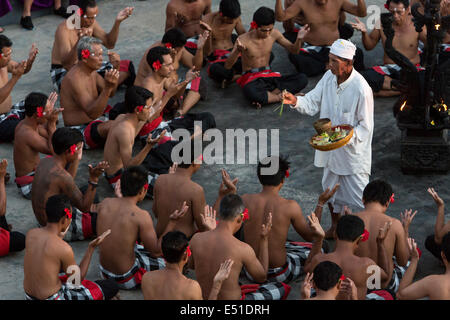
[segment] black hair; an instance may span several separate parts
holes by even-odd
[[[179,156],[183,159],[182,161],[178,163],[178,167],[186,169],[193,165],[195,160],[199,157],[201,153],[196,154],[195,145],[195,139],[191,139],[186,142],[182,141],[178,142],[184,144],[183,148],[180,149]],[[185,151],[188,155],[188,159],[184,162]]]
[[[228,194],[222,199],[220,203],[219,214],[219,218],[222,220],[226,220],[230,221],[243,212],[245,208],[244,202],[240,196],[235,194]]]
[[[338,220],[336,232],[337,234],[337,238],[340,240],[353,242],[364,233],[364,228],[365,228],[363,220],[359,217],[355,215],[345,215]]]
[[[283,180],[286,176],[286,171],[289,170],[289,166],[290,162],[287,161],[287,157],[279,156],[271,156],[264,159],[258,163],[257,170],[257,175],[259,180],[262,185],[273,186],[278,186]],[[267,174],[262,174],[262,168],[269,168],[272,166],[277,166],[278,164],[278,168],[277,172],[271,175]],[[267,163],[265,164],[262,163],[267,161]]]
[[[372,181],[368,184],[366,186],[363,192],[363,198],[362,196],[363,201],[367,204],[371,202],[377,202],[384,206],[388,202],[389,202],[393,192],[392,186],[386,181],[377,179]]]
[[[64,194],[57,194],[49,197],[46,203],[45,209],[47,217],[47,223],[58,223],[66,214],[65,209],[69,209],[72,213],[72,207],[69,198]]]
[[[131,86],[127,88],[125,95],[125,106],[128,113],[134,113],[135,108],[138,106],[145,106],[148,99],[153,97],[153,93],[147,89],[139,86]]]
[[[81,9],[83,10],[83,14],[87,13],[86,12],[86,10],[89,6],[89,8],[93,8],[97,7],[97,4],[95,0],[80,0],[78,4]]]
[[[165,32],[165,33],[162,39],[162,43],[165,44],[170,43],[174,49],[175,48],[184,47],[187,41],[187,38],[184,32],[179,28],[172,28]]]
[[[157,47],[151,48],[148,52],[146,58],[146,60],[148,64],[152,69],[154,72],[153,63],[157,61],[158,61],[162,64],[164,63],[164,59],[163,57],[164,55],[168,55],[170,54],[170,50],[168,48],[159,46]]]
[[[445,255],[447,261],[450,262],[450,232],[448,232],[448,233],[444,235],[443,240],[442,238],[441,250],[444,254],[444,257]]]
[[[410,4],[409,0],[387,0],[387,2],[386,3],[388,7],[391,2],[398,4],[402,3],[403,4],[405,9],[407,9],[408,8]]]
[[[182,232],[175,230],[168,233],[164,235],[161,243],[161,247],[164,259],[169,263],[176,263],[180,262],[187,247],[188,247],[189,241],[186,235]]]
[[[140,165],[141,166],[132,166],[125,169],[121,176],[120,183],[121,190],[123,197],[130,197],[138,195],[144,186],[144,185],[148,183],[148,171],[144,167]]]
[[[0,52],[5,47],[9,48],[12,47],[13,43],[12,42],[8,37],[4,35],[0,35]]]
[[[78,130],[73,128],[65,127],[59,127],[54,133],[52,137],[52,144],[54,152],[58,155],[62,154],[72,146],[84,141],[82,133]]]
[[[241,16],[241,8],[240,4],[238,0],[221,0],[220,4],[219,5],[219,10],[222,14],[224,16],[233,19],[235,19]]]
[[[271,25],[276,23],[275,22],[275,12],[271,9],[265,6],[261,7],[255,12],[253,16],[253,20],[258,26],[258,27]]]
[[[339,280],[342,275],[342,269],[336,263],[329,261],[322,261],[314,268],[313,273],[313,280],[315,285],[318,289],[323,291],[327,291],[336,286]]]
[[[41,107],[45,108],[47,101],[48,97],[45,94],[37,92],[33,92],[29,94],[28,94],[26,98],[25,99],[25,112],[26,116],[31,117],[32,117],[35,112],[36,114],[37,108],[37,107]]]

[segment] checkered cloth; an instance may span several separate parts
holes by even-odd
[[[446,44],[441,44],[442,51],[445,52],[450,52],[450,43],[444,43]]]
[[[318,53],[322,51],[324,49],[331,48],[331,46],[318,46],[312,45],[306,42],[304,42],[304,44],[302,48],[300,48],[300,51],[306,53]]]
[[[75,241],[79,241],[89,239],[95,237],[95,230],[92,230],[92,215],[89,213],[83,213],[78,209],[72,206],[72,220],[68,230],[63,239],[68,242]]]
[[[306,261],[310,252],[312,245],[311,243],[303,242],[285,242],[286,254],[286,263],[281,267],[273,268],[269,268],[267,277],[269,282],[283,282],[288,283],[296,279],[303,274],[302,271],[302,267]],[[249,273],[244,269],[246,277],[251,281],[254,281]]]
[[[406,271],[410,264],[410,261],[408,261],[405,267],[399,266],[398,264],[395,256],[393,256],[393,272],[392,277],[386,289],[392,290],[392,291],[396,293],[398,291],[401,279],[402,279]]]
[[[394,295],[394,294],[387,290],[375,290],[373,291],[368,291],[367,295],[366,296],[366,300],[395,300]]]
[[[80,286],[76,286],[70,283],[66,283],[68,278],[68,277],[64,275],[59,277],[62,283],[62,285],[59,291],[53,295],[43,300],[104,300],[104,296],[102,291],[99,285],[94,282],[87,280],[83,280]],[[25,293],[26,300],[39,300],[31,296]]]
[[[382,75],[387,75],[389,76],[393,74],[393,73],[397,73],[401,71],[401,67],[396,64],[385,64],[387,65],[376,66],[372,67],[373,70]],[[417,71],[423,71],[426,69],[423,67],[419,65],[421,64],[416,64],[416,67]]]
[[[24,119],[25,115],[25,102],[24,100],[17,103],[12,106],[9,112],[2,114],[0,114],[0,123],[7,119],[8,118],[13,117],[17,118],[21,120]]]
[[[26,199],[31,200],[31,196],[32,184],[34,178],[35,172],[33,171],[28,174],[24,176],[20,177],[16,177],[15,182],[17,186],[22,194]]]
[[[148,271],[152,271],[164,269],[166,265],[163,258],[152,258],[142,245],[136,244],[134,250],[136,258],[135,262],[129,271],[124,274],[120,275],[113,274],[105,269],[99,264],[100,276],[104,279],[110,279],[115,281],[118,285],[120,289],[133,289],[141,284],[143,275]]]
[[[253,284],[241,285],[241,300],[286,300],[291,290],[291,286],[284,283],[273,282],[269,282],[264,284]]]

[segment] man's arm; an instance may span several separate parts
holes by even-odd
[[[291,53],[294,54],[298,54],[303,44],[303,40],[305,36],[308,32],[309,31],[309,27],[310,26],[306,25],[301,28],[297,34],[296,42],[294,44],[284,37],[279,30],[274,29],[274,33],[276,38],[277,43],[284,47],[286,49]]]
[[[145,250],[150,253],[154,257],[161,257],[162,255],[161,247],[156,234],[150,214],[146,210],[141,221],[140,220],[138,235],[141,240],[142,240]],[[135,212],[131,215],[136,214]]]
[[[368,50],[372,50],[377,44],[381,38],[381,30],[376,26],[380,23],[379,20],[378,20],[376,25],[374,29],[369,34],[365,25],[365,24],[355,17],[355,22],[350,22],[351,26],[355,29],[359,31],[361,31],[362,37],[362,41],[365,49]]]
[[[379,233],[376,240],[377,244],[377,248],[378,264],[381,269],[380,274],[381,281],[385,281],[391,278],[392,274],[392,267],[390,267],[389,260],[385,246],[384,241],[389,230],[391,228],[392,222],[386,222],[384,227],[380,228]]]
[[[244,26],[243,25],[241,17],[239,17],[237,21],[235,26],[235,30],[239,36],[240,35],[243,34],[247,32]]]
[[[310,228],[312,231],[313,245],[307,259],[305,263],[305,266],[309,264],[311,269],[311,261],[316,255],[321,254],[321,251],[323,243],[323,239],[325,238],[325,233],[321,226],[319,221],[317,217],[315,215],[313,211],[309,217],[308,215],[309,225],[310,223]],[[308,271],[312,271],[314,269],[312,269]]]
[[[294,3],[284,10],[283,9],[282,0],[276,0],[275,13],[276,20],[282,22],[290,19],[293,18],[298,15],[302,12],[301,4],[301,0],[296,0]]]
[[[101,40],[104,46],[108,49],[113,49],[117,41],[119,33],[120,24],[132,14],[134,8],[128,7],[119,12],[113,25],[109,33],[106,33],[100,26],[97,21],[94,22],[93,31],[93,36]]]
[[[26,74],[30,71],[35,60],[37,53],[38,55],[38,50],[34,43],[33,43],[31,48],[29,52],[29,56],[26,62],[26,66],[24,72],[24,74]],[[15,61],[11,60],[8,65],[8,72],[10,72],[19,64]]]
[[[0,88],[0,103],[3,103],[10,95],[14,87],[20,78],[24,73],[26,66],[26,61],[22,61],[22,62],[18,64],[11,68],[10,73],[11,71],[12,76],[4,86]]]
[[[438,208],[438,211],[436,219],[435,228],[435,240],[439,243],[443,242],[442,241],[443,236],[448,232],[448,226],[445,226],[445,206],[444,201],[440,198],[438,194],[434,189],[435,188],[429,188],[428,191],[435,201],[436,204]]]
[[[419,299],[425,297],[429,295],[428,291],[427,278],[420,280],[413,284],[413,280],[417,269],[419,259],[419,255],[417,250],[417,246],[414,239],[408,238],[408,246],[410,253],[411,257],[410,264],[408,268],[402,278],[400,282],[399,288],[397,294],[397,299],[402,300],[414,300]]]
[[[224,281],[228,278],[231,271],[231,268],[234,262],[233,260],[229,259],[227,259],[227,260],[222,263],[221,263],[220,267],[213,280],[213,284],[209,295],[208,300],[216,300],[222,286],[223,281]]]
[[[202,214],[206,204],[206,202],[203,188],[201,186],[197,186],[195,191],[194,189],[193,191],[192,208],[192,212],[195,223],[197,227],[200,232],[206,231],[210,230],[203,223],[203,219],[201,218],[201,214]]]
[[[292,108],[303,114],[307,114],[308,115],[313,116],[319,112],[320,110],[322,98],[324,84],[327,77],[326,73],[317,84],[315,88],[307,93],[300,96],[295,96],[291,93],[286,93],[284,96],[284,104],[290,104]]]
[[[344,0],[344,2],[342,6],[342,10],[351,14],[355,16],[361,17],[365,17],[367,14],[367,10],[366,5],[364,0],[357,0],[357,4],[352,3],[348,0]]]
[[[226,70],[232,69],[232,68],[238,59],[241,53],[246,50],[245,46],[241,43],[240,38],[242,37],[238,37],[235,43],[232,51],[228,57],[226,61],[224,66]]]

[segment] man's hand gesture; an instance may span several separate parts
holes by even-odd
[[[220,267],[213,280],[213,282],[217,284],[221,283],[228,278],[231,271],[232,266],[234,262],[233,260],[229,259],[228,259],[221,263]]]
[[[312,286],[313,273],[310,273],[308,272],[303,282],[301,289],[301,296],[302,300],[306,300],[310,299]]]
[[[310,216],[307,216],[310,226],[310,227],[313,232],[313,238],[316,240],[320,240],[324,238],[325,237],[325,233],[322,227],[321,226],[319,221],[314,212],[312,212]]]
[[[219,189],[219,195],[222,197],[228,194],[236,194],[237,190],[236,186],[238,181],[238,177],[233,180],[232,181],[228,173],[223,169],[222,170],[222,182]]]
[[[386,222],[383,227],[379,229],[379,232],[377,237],[376,240],[378,244],[383,243],[385,239],[392,224],[392,221],[388,221],[390,222]]]
[[[159,136],[153,139],[152,138],[151,134],[149,134],[146,141],[148,145],[150,145],[152,147],[160,142],[161,139],[165,136],[166,132],[166,130],[163,130]]]
[[[340,186],[340,184],[336,184],[330,192],[330,188],[327,188],[319,197],[318,203],[323,206],[324,204],[328,202],[330,198],[332,198]]]
[[[272,214],[270,211],[267,216],[266,220],[264,224],[262,224],[261,229],[261,237],[265,239],[268,238],[270,232],[272,227]]]
[[[29,56],[27,61],[28,65],[31,65],[34,61],[38,53],[38,48],[36,47],[34,43],[33,43],[31,47],[29,52]]]
[[[98,179],[101,174],[105,171],[105,169],[109,168],[109,163],[106,161],[102,161],[97,164],[96,168],[89,164],[88,166],[89,170],[89,173],[90,181],[95,183],[98,182]]]
[[[116,18],[116,21],[121,22],[125,20],[133,13],[134,7],[127,7],[125,8],[119,12]]]
[[[186,213],[189,207],[186,205],[186,201],[184,201],[180,209],[181,210],[175,210],[169,217],[170,220],[176,221],[183,217]]]
[[[236,47],[239,52],[244,52],[246,50],[246,46],[243,44],[241,42],[239,38],[237,38],[236,43]]]
[[[204,212],[200,214],[202,222],[203,225],[207,227],[209,231],[215,229],[217,225],[216,218],[216,212],[213,208],[206,204]]]
[[[111,70],[106,71],[104,79],[105,79],[105,83],[106,87],[111,89],[117,86],[118,81],[119,77],[119,71],[115,69],[111,69]]]
[[[298,39],[302,41],[303,41],[305,37],[310,30],[310,28],[308,24],[306,24],[302,27],[301,27],[299,31],[298,30],[297,39]]]
[[[409,228],[409,227],[417,212],[417,210],[412,213],[412,209],[407,210],[406,208],[404,212],[405,213],[401,213],[401,219],[402,225],[405,231],[408,232]]]
[[[106,230],[104,233],[93,240],[89,243],[89,247],[90,249],[94,249],[100,245],[101,245],[103,241],[106,237],[107,236],[111,233],[111,229]]]
[[[350,22],[350,23],[353,28],[354,29],[360,31],[364,33],[368,31],[367,30],[365,24],[362,22],[356,17],[355,18],[355,22]]]
[[[108,50],[107,55],[108,53],[109,62],[113,65],[114,69],[119,70],[120,66],[121,59],[119,54],[113,51]]]
[[[22,61],[13,67],[11,71],[12,76],[20,78],[24,73],[27,67],[27,61]]]
[[[435,188],[428,188],[427,192],[428,191],[435,201],[438,207],[438,208],[444,206],[444,201],[440,198],[438,194],[434,189]]]

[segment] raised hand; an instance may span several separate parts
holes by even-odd
[[[119,12],[116,18],[117,21],[121,22],[125,20],[133,13],[134,7],[127,7],[125,8]]]
[[[117,85],[119,77],[119,71],[115,69],[111,69],[111,70],[106,71],[104,78],[106,87],[110,88],[114,88]]]
[[[186,74],[186,80],[184,81],[188,82],[188,83],[197,78],[200,76],[200,71],[193,71],[195,70],[195,66],[188,70]]]
[[[223,263],[222,262],[219,269],[214,278],[213,282],[216,283],[221,283],[228,278],[231,271],[232,266],[234,262],[234,261],[230,259],[226,259]]]
[[[408,246],[410,254],[411,259],[419,259],[419,253],[417,247],[417,245],[414,239],[412,238],[408,238]]]
[[[203,48],[211,33],[210,31],[206,30],[206,31],[199,35],[197,43],[197,47],[199,48]]]
[[[184,201],[180,209],[181,210],[175,210],[169,217],[170,220],[174,220],[174,221],[178,220],[183,217],[186,213],[189,207],[186,205],[186,201]]]
[[[24,73],[26,69],[27,65],[27,61],[23,61],[14,66],[11,72],[13,76],[17,77],[21,77]]]
[[[120,63],[121,59],[119,54],[113,51],[108,50],[107,54],[108,54],[109,61],[113,66],[115,69],[119,70],[120,66]]]
[[[151,134],[149,134],[146,141],[147,143],[148,144],[153,147],[155,145],[164,137],[167,131],[165,130],[163,130],[159,136],[153,139],[152,138]]]
[[[341,214],[347,215],[351,215],[353,214],[351,209],[349,207],[345,206],[344,206],[342,210]]]
[[[407,231],[409,230],[409,227],[417,212],[417,210],[412,213],[412,209],[407,210],[406,208],[404,212],[405,213],[401,213],[401,220],[404,230]]]
[[[28,63],[30,64],[31,62],[32,64],[35,59],[38,53],[38,49],[35,45],[34,43],[33,43],[30,49],[29,54]]]
[[[307,216],[308,222],[309,220],[310,227],[313,232],[313,238],[316,239],[322,239],[325,237],[325,233],[322,227],[321,226],[319,221],[314,212],[312,212],[310,216]]]
[[[297,39],[303,40],[308,32],[310,31],[310,28],[308,24],[305,24],[304,26],[299,29],[301,30],[299,30],[297,35]]]
[[[212,29],[208,24],[203,21],[200,21],[199,23],[201,28],[205,29],[205,30],[210,32],[211,33],[212,33]]]
[[[313,273],[310,273],[308,272],[303,282],[301,289],[301,294],[302,300],[305,300],[310,299],[312,286]]]
[[[340,186],[340,184],[336,184],[330,192],[330,188],[327,188],[319,197],[319,201],[318,199],[319,204],[323,205],[329,201],[329,199],[333,197],[337,190]]]
[[[226,170],[222,169],[222,182],[219,189],[219,194],[220,196],[224,196],[228,194],[235,194],[237,191],[237,186],[238,178],[233,179],[232,181],[230,177]]]
[[[440,198],[438,194],[434,189],[435,188],[428,188],[427,192],[428,191],[435,201],[438,207],[444,206],[444,201]]]
[[[340,293],[347,297],[347,300],[358,300],[357,290],[356,286],[353,281],[349,278],[345,278],[341,283],[340,288]]]
[[[288,104],[294,106],[297,104],[297,100],[296,96],[289,92],[285,92],[283,95],[283,102],[284,104]]]
[[[174,162],[173,164],[169,169],[169,174],[174,174],[176,172],[178,165],[178,163]]]
[[[87,36],[91,37],[93,33],[93,29],[87,28],[80,28],[82,29],[77,29],[78,40],[79,39],[80,39],[85,36]]]
[[[354,29],[363,32],[367,32],[367,29],[364,23],[360,21],[356,16],[355,18],[355,22],[350,22],[350,24],[353,28]]]
[[[237,38],[236,43],[237,50],[240,52],[242,52],[246,50],[246,46],[242,44],[239,38]]]
[[[379,232],[376,240],[378,244],[384,242],[385,239],[392,224],[392,221],[388,221],[390,222],[386,222],[383,227],[379,229]]]
[[[114,194],[115,194],[117,198],[122,198],[123,196],[121,192],[120,178],[115,184],[114,190]]]
[[[267,238],[269,235],[270,231],[272,227],[272,214],[273,213],[269,212],[265,222],[265,224],[262,224],[261,229],[261,237],[263,238]]]
[[[89,170],[90,181],[95,182],[97,181],[99,177],[105,170],[105,169],[109,168],[109,163],[106,161],[102,161],[98,163],[96,167],[93,167],[93,166],[89,164],[88,166]],[[94,180],[96,181],[92,181],[92,180]]]
[[[200,214],[202,222],[202,224],[208,228],[208,230],[213,230],[215,229],[217,225],[216,220],[216,211],[211,207],[207,205],[205,207],[204,213],[202,213]]]
[[[111,229],[106,230],[104,233],[93,240],[89,243],[89,247],[93,249],[99,246],[103,241],[106,237],[107,236],[111,233]]]

